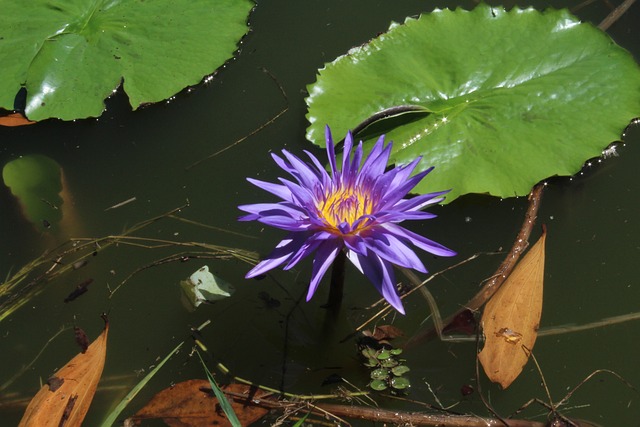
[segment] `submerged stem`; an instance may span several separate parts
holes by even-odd
[[[331,275],[330,291],[326,307],[332,311],[336,311],[340,308],[343,296],[345,273],[346,252],[340,251],[333,263]]]

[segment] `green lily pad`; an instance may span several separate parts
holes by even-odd
[[[49,0],[34,0],[29,2],[7,1],[2,3],[2,27],[0,33],[0,107],[13,110],[15,96],[23,86],[27,90],[26,115],[34,121],[53,117],[68,120],[100,115],[104,108],[104,100],[124,81],[124,87],[133,108],[168,98],[187,86],[195,84],[222,65],[232,56],[240,39],[247,31],[247,15],[255,4],[249,0]]]
[[[377,359],[382,360],[386,360],[393,356],[392,355],[390,351],[386,349],[381,349],[377,354]]]
[[[398,365],[400,363],[394,358],[388,358],[390,359],[383,360],[379,362],[379,364],[381,367],[388,368],[392,368]]]
[[[399,366],[395,366],[392,370],[393,375],[398,376],[404,375],[410,371],[410,368],[405,365],[397,365]]]
[[[55,230],[63,215],[63,199],[60,194],[63,190],[62,181],[62,171],[60,166],[55,160],[43,155],[35,154],[24,156],[9,162],[3,167],[2,176],[4,183],[18,200],[25,217],[41,231],[51,231]]]
[[[399,390],[403,390],[409,387],[410,387],[410,382],[411,381],[406,378],[402,377],[395,377],[391,379],[390,384],[392,388]]]
[[[389,387],[388,386],[387,381],[383,380],[373,380],[369,385],[372,389],[378,391],[382,391]]]
[[[391,161],[403,165],[423,155],[419,170],[434,166],[434,171],[416,187],[417,193],[451,189],[447,203],[466,193],[486,193],[501,197],[526,195],[537,182],[549,177],[574,175],[588,159],[599,156],[605,147],[619,138],[631,119],[640,115],[640,69],[630,54],[612,41],[607,35],[590,24],[581,22],[565,10],[506,9],[481,5],[472,10],[438,10],[390,27],[388,32],[340,57],[320,70],[316,82],[308,87],[308,140],[324,147],[324,126],[328,123],[337,137],[373,119],[355,138],[365,139],[365,149],[370,149],[378,135],[384,133],[394,142]]]
[[[373,380],[384,380],[388,378],[389,376],[389,370],[380,368],[381,369],[376,369],[371,372],[369,377]]]

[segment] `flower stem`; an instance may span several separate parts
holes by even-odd
[[[344,251],[340,251],[333,263],[331,276],[330,291],[326,307],[332,310],[336,311],[340,308],[343,296],[345,273],[345,268],[346,254]]]

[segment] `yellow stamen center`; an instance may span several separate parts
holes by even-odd
[[[318,203],[318,213],[327,223],[333,229],[337,229],[340,224],[347,222],[351,227],[360,218],[364,215],[371,215],[373,206],[370,197],[365,193],[353,188],[339,188],[326,194],[323,200]],[[355,230],[351,230],[352,233],[365,227],[368,221],[363,221]]]

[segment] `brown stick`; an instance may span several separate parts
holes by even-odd
[[[619,19],[635,2],[635,0],[626,0],[613,10],[597,27],[603,31],[605,31]]]
[[[473,311],[478,309],[492,297],[512,271],[520,257],[528,245],[528,240],[537,217],[537,213],[539,209],[544,184],[537,184],[532,190],[529,196],[529,205],[520,231],[510,251],[505,259],[492,277],[488,280],[479,293],[470,300],[465,307]],[[443,323],[447,326],[458,313],[457,313]]]
[[[253,398],[248,404],[273,409],[291,409],[296,406],[302,408],[306,407],[316,415],[359,419],[401,425],[405,424],[412,425],[450,427],[490,427],[505,426],[505,421],[507,427],[544,427],[545,423],[519,419],[508,419],[503,422],[495,419],[469,415],[445,414],[438,414],[419,412],[411,412],[397,411],[371,407],[338,404],[282,401],[269,398],[259,399]],[[234,393],[226,393],[235,399],[239,399],[246,405],[247,401],[246,396],[239,396]]]
[[[476,311],[492,297],[509,275],[515,266],[519,258],[528,245],[528,240],[535,222],[541,201],[542,194],[544,187],[544,183],[538,183],[532,190],[529,196],[529,205],[522,226],[510,251],[493,276],[487,281],[479,292],[463,307],[452,315],[445,319],[442,324],[446,327],[461,313],[465,310]],[[421,341],[426,337],[432,334],[432,327],[430,329],[423,331],[413,337],[407,342],[406,346],[410,346]]]
[[[334,415],[347,418],[353,418],[369,420],[380,422],[392,423],[398,425],[406,424],[411,425],[433,426],[454,427],[483,427],[504,426],[504,423],[495,419],[469,415],[432,414],[417,412],[405,412],[388,410],[377,408],[332,404],[318,403],[315,406]],[[546,425],[540,422],[516,419],[506,420],[507,427],[543,427]]]

